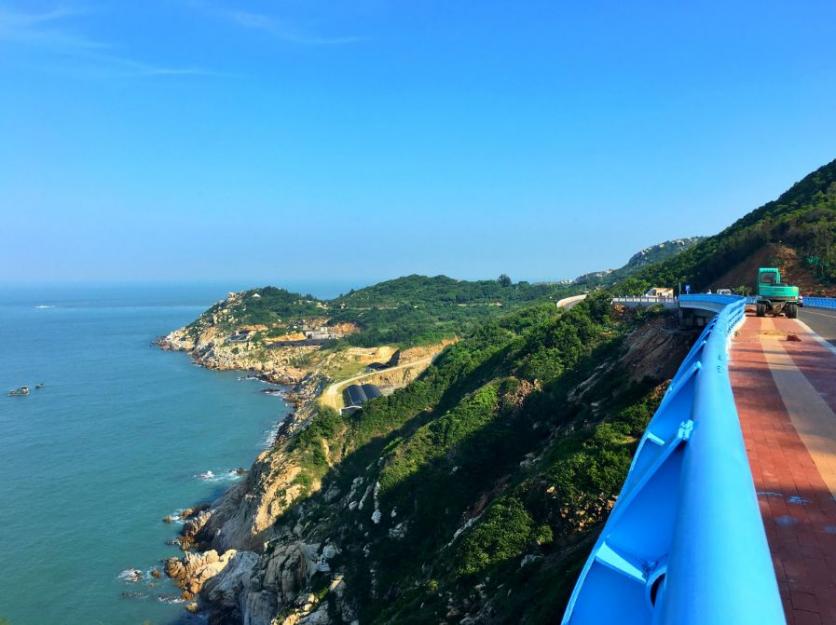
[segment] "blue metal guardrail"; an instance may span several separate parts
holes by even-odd
[[[836,309],[836,298],[805,296],[803,301],[804,307],[817,308]]]
[[[715,295],[681,296],[681,303],[713,309],[726,304],[705,328],[680,367],[641,440],[620,495],[580,575],[562,620],[563,625],[785,625],[785,618],[728,375],[728,340],[743,319],[746,301],[743,297]]]

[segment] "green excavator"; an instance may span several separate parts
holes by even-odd
[[[783,313],[789,318],[796,318],[798,314],[799,298],[799,291],[798,287],[782,283],[779,268],[763,267],[758,269],[756,315],[763,318],[767,313],[778,316]]]

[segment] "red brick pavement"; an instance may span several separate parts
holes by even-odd
[[[775,381],[764,349],[783,349],[798,369],[833,410],[836,397],[836,356],[808,338],[792,320],[748,317],[732,344],[730,374],[744,437],[788,623],[792,625],[836,625],[836,501],[792,421]],[[787,340],[787,334],[797,334],[801,341]]]

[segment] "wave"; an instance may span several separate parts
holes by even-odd
[[[257,375],[251,374],[240,376],[236,377],[238,381],[258,381],[264,383],[269,383]]]
[[[131,591],[125,591],[120,594],[122,599],[128,599],[143,600],[148,598],[148,594],[143,592]]]
[[[216,473],[212,470],[208,470],[199,474],[195,475],[195,477],[203,481],[210,482],[224,482],[240,480],[245,475],[245,471],[240,468],[236,468]]]
[[[162,577],[162,574],[159,568],[154,567],[144,571],[136,568],[126,569],[120,572],[117,576],[118,579],[124,582],[133,583],[146,582],[149,586],[153,586],[157,584],[158,579]]]
[[[49,305],[42,304],[38,305],[35,305],[34,308],[39,309],[51,309],[55,308],[55,305]]]
[[[273,447],[275,443],[276,437],[279,431],[280,423],[276,423],[275,425],[268,430],[265,431],[265,436],[262,447],[265,449],[269,449]]]
[[[169,604],[181,604],[187,601],[180,596],[176,595],[161,595],[157,598],[159,602]]]
[[[126,582],[137,583],[141,581],[145,578],[145,574],[142,570],[138,569],[130,568],[132,569],[126,569],[120,572],[117,577],[121,580]]]
[[[168,523],[175,523],[181,525],[185,524],[185,520],[182,515],[184,509],[180,509],[173,513],[165,516],[163,520]]]

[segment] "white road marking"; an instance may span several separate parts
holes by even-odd
[[[836,315],[823,313],[810,310],[805,308],[804,312],[806,313],[804,314],[812,314],[829,318],[833,318],[836,317]]]
[[[802,327],[802,329],[821,345],[827,349],[835,355],[836,355],[836,346],[835,346],[816,333],[816,332],[805,323],[799,319],[794,319],[795,322]]]
[[[792,423],[832,495],[836,498],[836,416],[830,407],[807,378],[797,367],[795,363],[779,341],[761,341],[762,349],[774,381]]]

